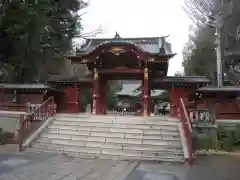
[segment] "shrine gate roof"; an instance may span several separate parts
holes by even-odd
[[[108,44],[131,44],[137,47],[142,50],[142,51],[151,53],[152,54],[156,54],[161,53],[160,50],[164,42],[164,50],[165,54],[172,54],[171,44],[165,41],[165,37],[147,37],[145,38],[105,38],[91,39],[87,39],[85,44],[84,44],[77,50],[77,54],[86,54],[90,53],[100,46]]]

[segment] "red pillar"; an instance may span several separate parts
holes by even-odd
[[[99,92],[100,94],[99,89],[99,76],[97,68],[94,68],[94,77],[93,92],[93,101],[92,114],[96,115],[100,113],[100,110],[99,101],[100,103],[99,94],[100,96]]]
[[[149,86],[148,73],[148,69],[149,68],[145,67],[144,72],[143,88],[143,98],[144,104],[143,102],[144,108],[143,106],[144,110],[144,116],[149,116],[149,97],[150,99],[149,92]]]

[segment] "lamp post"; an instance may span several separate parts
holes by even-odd
[[[216,51],[217,63],[216,61],[217,65],[217,85],[218,87],[222,87],[223,85],[223,68],[222,63],[223,65],[222,54],[221,38],[221,28],[223,27],[216,27],[216,42],[215,40],[216,47]]]
[[[219,9],[217,14],[213,16],[208,16],[207,26],[208,24],[208,26],[216,29],[216,33],[215,34],[216,38],[215,42],[216,48],[216,54],[217,60],[216,64],[217,68],[217,85],[218,87],[222,87],[223,85],[223,56],[223,43],[222,38],[223,23],[223,19],[228,17],[232,12],[232,3],[224,3],[224,0],[220,0],[220,4],[218,8]]]
[[[222,57],[222,53],[221,32],[223,26],[222,19],[222,13],[220,13],[216,16],[208,16],[208,18],[207,25],[212,28],[215,28],[215,34],[216,40],[215,38],[216,52],[216,60],[217,78],[217,85],[218,87],[222,87],[223,85],[223,68],[222,66],[223,62]]]

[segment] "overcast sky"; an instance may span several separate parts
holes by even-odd
[[[188,28],[190,24],[190,20],[185,13],[181,6],[184,0],[90,0],[89,2],[90,6],[84,10],[87,13],[83,15],[84,25],[84,32],[88,32],[98,28],[101,24],[103,28],[103,32],[96,37],[101,37],[110,38],[114,37],[116,30],[120,35],[122,37],[154,37],[159,36],[170,35],[167,41],[171,42],[173,52],[179,54],[171,60],[169,68],[169,75],[173,75],[177,71],[182,71],[182,51],[184,43],[188,41]]]

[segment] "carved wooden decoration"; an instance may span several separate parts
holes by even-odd
[[[115,47],[112,47],[110,51],[111,52],[115,54],[115,55],[119,55],[120,53],[124,52],[124,49],[121,47],[117,47],[119,46]]]
[[[94,80],[98,80],[98,72],[95,67],[94,72]]]
[[[151,58],[147,61],[150,62],[154,62],[154,58]]]
[[[148,79],[148,68],[145,68],[144,71],[144,79]]]

